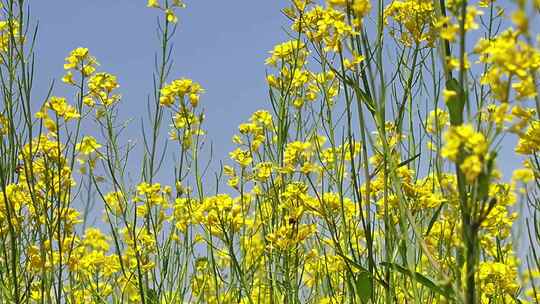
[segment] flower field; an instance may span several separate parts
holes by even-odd
[[[179,37],[178,28],[191,26],[181,18],[190,10],[182,0],[140,0],[150,19],[157,15],[154,70],[146,71],[151,84],[146,112],[133,119],[143,125],[138,142],[126,139],[125,130],[139,125],[122,119],[122,92],[131,90],[92,54],[92,45],[79,47],[64,55],[64,70],[42,100],[35,98],[34,82],[49,82],[35,76],[40,58],[37,49],[38,24],[31,15],[33,0],[0,0],[0,249],[0,303],[42,303],[245,304],[432,303],[499,304],[540,302],[540,0],[281,0],[284,23],[281,42],[270,50],[261,70],[266,69],[267,98],[263,106],[239,124],[228,159],[212,159],[212,134],[206,130],[205,93],[212,90],[203,79],[186,79],[173,63],[173,50]],[[213,173],[209,163],[220,163]]]

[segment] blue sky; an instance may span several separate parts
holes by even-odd
[[[257,1],[247,0],[225,1],[195,1],[186,1],[188,8],[178,11],[179,27],[174,39],[174,66],[169,80],[184,77],[200,82],[206,91],[201,100],[201,105],[206,109],[208,139],[213,141],[215,160],[224,159],[232,148],[231,138],[240,123],[248,119],[252,112],[261,108],[268,107],[264,60],[275,44],[287,38],[281,28],[287,21],[280,11],[287,1]],[[146,8],[146,0],[56,0],[52,1],[31,1],[32,19],[39,22],[37,45],[37,71],[34,95],[41,104],[52,79],[56,80],[55,95],[74,96],[61,81],[64,59],[71,50],[79,46],[88,47],[101,64],[98,70],[109,72],[118,76],[122,98],[120,109],[123,119],[135,118],[127,135],[132,139],[140,139],[140,118],[146,115],[146,101],[152,90],[152,78],[154,54],[159,47],[156,32],[156,21],[161,12],[157,10]],[[133,162],[141,160],[134,156]],[[84,130],[93,135],[92,130]]]
[[[214,160],[225,160],[232,147],[231,138],[239,124],[247,119],[253,111],[262,108],[269,108],[264,61],[275,44],[287,39],[282,26],[288,26],[288,21],[279,10],[289,3],[285,0],[275,1],[250,0],[216,1],[187,0],[187,9],[179,11],[179,27],[174,40],[174,67],[168,80],[184,77],[200,82],[206,91],[200,102],[206,111],[206,127],[208,138],[214,145]],[[120,92],[123,97],[120,109],[123,119],[133,118],[127,137],[141,142],[140,119],[146,115],[146,101],[152,90],[152,78],[154,54],[159,47],[156,32],[156,18],[162,13],[158,10],[146,8],[146,0],[56,0],[52,1],[31,1],[32,20],[39,22],[37,45],[37,70],[34,94],[37,102],[41,103],[52,80],[57,80],[55,94],[73,97],[73,92],[66,91],[67,87],[59,81],[63,74],[64,57],[73,49],[80,46],[88,47],[101,64],[100,70],[116,74],[121,85]],[[510,167],[516,167],[517,161],[511,148],[502,151],[506,161],[499,161],[499,165],[508,175]],[[141,159],[133,156],[134,168]],[[87,134],[96,135],[92,130],[85,130]]]

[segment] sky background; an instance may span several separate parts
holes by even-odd
[[[233,147],[231,139],[240,123],[246,121],[252,112],[268,106],[264,61],[275,44],[287,39],[281,27],[287,22],[280,10],[286,1],[260,1],[246,0],[224,1],[186,1],[188,8],[178,10],[179,26],[174,38],[173,68],[167,81],[184,77],[190,78],[200,83],[206,91],[201,98],[201,104],[206,111],[205,128],[214,147],[214,160],[225,159]],[[135,118],[125,136],[141,143],[140,118],[146,115],[146,102],[152,91],[152,76],[155,51],[159,48],[156,30],[157,17],[163,14],[159,10],[147,8],[145,0],[55,0],[51,1],[32,1],[31,6],[32,19],[39,22],[36,53],[37,59],[34,95],[41,105],[52,79],[56,81],[54,94],[74,99],[73,91],[60,81],[64,73],[63,67],[64,59],[71,50],[79,46],[87,47],[100,63],[99,71],[105,71],[117,75],[120,86],[119,91],[123,96],[119,109],[123,119]],[[87,134],[97,136],[92,130],[86,130]],[[134,155],[134,168],[139,161]]]
[[[264,62],[273,46],[287,39],[283,26],[289,26],[289,22],[280,11],[289,1],[238,0],[232,1],[213,1],[188,0],[186,9],[178,10],[179,26],[174,39],[173,67],[168,80],[186,77],[201,83],[206,91],[201,98],[201,104],[206,112],[205,128],[208,133],[207,139],[214,145],[214,165],[210,171],[218,169],[219,160],[225,160],[234,146],[230,141],[240,123],[246,121],[253,112],[262,108],[270,109],[265,78],[266,70]],[[156,31],[156,22],[162,11],[146,8],[146,0],[55,0],[51,1],[31,1],[32,20],[39,22],[36,53],[37,58],[34,94],[38,106],[43,102],[51,81],[56,80],[54,94],[74,99],[73,91],[60,80],[64,73],[63,67],[64,59],[70,51],[79,46],[87,47],[100,63],[99,70],[117,75],[120,85],[119,91],[123,96],[120,106],[121,120],[133,119],[124,139],[132,139],[142,143],[140,119],[146,115],[146,102],[152,91],[152,79],[154,56],[159,47]],[[515,142],[509,139],[498,164],[507,175],[520,164],[512,150]],[[137,171],[141,159],[134,155],[132,168]],[[92,130],[84,130],[89,135],[98,135]]]

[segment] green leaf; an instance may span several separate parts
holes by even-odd
[[[373,287],[373,282],[371,274],[368,272],[361,272],[357,275],[356,282],[356,290],[357,288],[358,295],[362,301],[367,301],[371,298]]]
[[[368,270],[366,268],[359,264],[354,261],[348,257],[342,254],[342,253],[338,251],[335,253],[346,261],[352,266],[353,266],[357,269],[358,269],[363,272],[368,272]]]
[[[375,104],[372,98],[365,93],[364,91],[360,90],[359,91],[359,92],[361,95],[367,107],[367,108],[371,113],[373,116],[375,113]]]
[[[357,96],[365,103],[367,108],[373,116],[374,114],[375,116],[375,104],[372,98],[357,85],[350,77],[346,77],[345,82],[353,88]]]
[[[381,265],[384,266],[389,267],[396,270],[401,273],[415,280],[419,283],[433,292],[441,295],[449,299],[453,299],[453,292],[450,288],[444,287],[439,286],[432,281],[432,280],[425,276],[417,272],[413,272],[399,265],[394,263],[382,262]]]
[[[441,212],[443,207],[444,207],[445,203],[443,202],[437,209],[433,215],[428,225],[425,236],[427,237],[431,231]]]
[[[446,104],[449,112],[450,120],[451,125],[461,125],[463,122],[463,112],[465,104],[464,92],[456,79],[452,78],[446,82],[446,89],[450,91],[455,91],[456,95],[450,97],[446,100]]]

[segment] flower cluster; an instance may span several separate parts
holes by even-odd
[[[484,162],[487,160],[488,144],[483,134],[475,131],[472,125],[467,124],[465,125],[455,126],[451,127],[445,135],[445,144],[441,151],[441,155],[459,164],[461,169],[465,174],[468,181],[473,182],[482,171]]]
[[[24,37],[20,33],[20,23],[16,20],[9,21],[1,20],[0,23],[0,52],[6,53],[13,46],[13,42],[20,43],[24,43]]]
[[[190,103],[193,108],[197,107],[199,101],[200,95],[204,91],[199,83],[194,82],[190,79],[177,79],[166,85],[161,89],[160,104],[163,106],[170,107],[174,105],[179,100],[179,107],[185,106],[185,97],[188,98]]]
[[[121,97],[120,95],[112,92],[119,87],[116,76],[108,73],[101,72],[93,75],[88,79],[88,87],[89,91],[87,96],[82,100],[86,105],[92,107],[97,103],[106,107],[110,106],[119,101]]]
[[[386,24],[389,24],[388,19],[392,18],[397,25],[390,30],[390,34],[405,45],[410,47],[425,42],[432,47],[438,35],[435,25],[436,16],[434,3],[430,1],[420,1],[410,0],[408,1],[394,1],[384,9],[384,19]]]
[[[64,79],[73,97],[65,98],[50,94],[36,113],[32,103],[32,50],[20,36],[28,27],[22,0],[0,8],[11,21],[0,23],[0,86],[3,99],[0,114],[0,298],[5,303],[199,303],[203,304],[306,303],[441,303],[490,304],[538,302],[540,232],[538,227],[540,182],[540,133],[538,87],[540,52],[531,30],[533,14],[522,0],[515,3],[519,9],[510,17],[516,28],[498,33],[498,18],[507,18],[492,0],[482,0],[476,5],[462,1],[395,0],[385,6],[366,0],[293,0],[284,13],[292,21],[292,39],[275,45],[266,59],[269,108],[258,110],[237,126],[229,153],[206,148],[205,115],[200,98],[205,91],[199,83],[185,78],[170,80],[172,34],[176,28],[175,9],[185,6],[181,0],[149,0],[147,5],[164,13],[158,25],[162,52],[157,55],[155,81],[142,131],[141,162],[133,162],[137,144],[123,141],[130,122],[121,123],[119,86],[116,76],[99,70],[97,61],[86,48],[76,48],[66,58]],[[509,179],[506,166],[499,168],[505,148],[511,148],[524,159]],[[525,261],[521,261],[515,231],[527,224]],[[213,176],[204,155],[229,155]],[[473,48],[471,30],[481,30],[485,36]],[[168,122],[171,143],[162,136]],[[484,8],[490,9],[478,24]],[[475,53],[479,61],[467,60]]]
[[[163,6],[161,5],[159,0],[148,0],[147,5],[147,7],[152,8],[156,8],[161,10],[164,11],[167,22],[172,23],[177,23],[178,19],[174,11],[177,8],[185,8],[185,3],[181,0],[173,0],[170,2],[166,1],[165,4],[169,5],[167,6]]]
[[[489,69],[482,76],[481,83],[489,85],[491,92],[493,98],[502,102],[507,102],[511,100],[510,87],[515,90],[517,99],[521,100],[534,97],[538,94],[533,75],[540,69],[540,51],[536,49],[526,42],[519,39],[519,32],[511,30],[507,30],[502,33],[493,39],[481,39],[477,44],[475,48],[475,52],[480,55],[479,60],[489,65]]]
[[[92,56],[90,54],[88,48],[79,47],[70,52],[69,56],[65,58],[66,63],[64,65],[64,69],[67,71],[65,75],[62,80],[66,83],[74,84],[73,76],[73,71],[79,71],[83,77],[88,77],[94,73],[98,64],[97,60]]]

